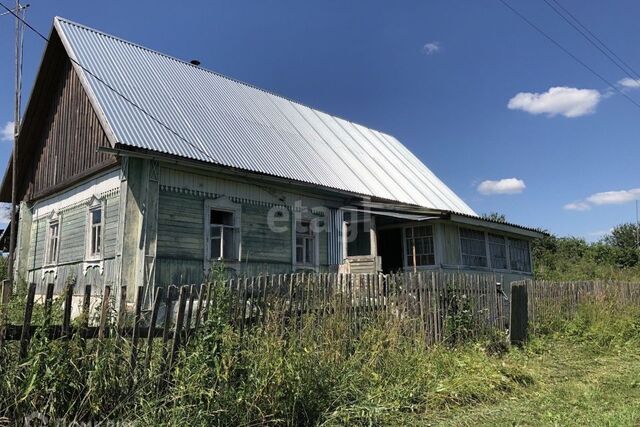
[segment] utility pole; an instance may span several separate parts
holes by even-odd
[[[16,0],[15,11],[16,18],[15,31],[15,105],[14,128],[14,135],[12,157],[12,178],[11,201],[11,213],[8,270],[10,285],[13,285],[14,277],[15,250],[17,226],[16,221],[17,187],[17,163],[18,151],[17,146],[20,127],[21,78],[22,52],[22,32],[23,28],[22,23],[19,17],[20,16],[21,6],[18,0]]]
[[[639,253],[640,251],[640,215],[638,215],[638,200],[636,200],[636,249]]]

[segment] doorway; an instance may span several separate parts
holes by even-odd
[[[402,228],[391,228],[393,229],[379,230],[378,233],[378,254],[381,258],[382,269],[385,274],[400,271],[404,269],[403,255],[402,232]]]

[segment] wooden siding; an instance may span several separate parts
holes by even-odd
[[[81,205],[60,213],[60,224],[58,264],[58,270],[64,264],[83,263],[85,256],[85,245],[87,217],[87,205]],[[103,251],[105,260],[115,258],[117,231],[119,216],[119,196],[111,197],[105,199],[104,230]],[[28,269],[33,271],[43,267],[46,239],[46,235],[49,218],[45,217],[33,221],[31,232],[31,238],[28,262]]]
[[[277,233],[269,229],[267,218],[268,214],[270,208],[266,206],[243,204],[241,217],[242,239],[242,261],[260,264],[267,263],[281,263],[287,265],[290,270],[292,261],[292,236],[290,231]]]
[[[104,271],[101,275],[98,268],[92,268],[87,270],[86,274],[83,273],[83,263],[74,263],[57,266],[55,280],[52,273],[45,273],[46,270],[40,269],[29,272],[29,281],[36,283],[44,283],[55,282],[55,294],[61,294],[64,290],[66,281],[72,277],[76,279],[76,284],[74,294],[83,294],[84,286],[88,284],[95,286],[94,291],[101,291],[104,285],[115,285],[113,278],[117,276],[118,268],[118,262],[115,258],[104,259]]]
[[[34,224],[31,229],[31,235],[28,267],[29,269],[40,268],[43,264],[44,260],[45,242],[47,220],[41,220]]]
[[[198,282],[203,279],[204,261],[204,201],[207,199],[203,196],[164,190],[160,190],[159,197],[158,232],[156,283],[162,285],[173,283]],[[242,258],[239,271],[246,274],[273,273],[292,272],[292,249],[293,237],[290,231],[277,233],[269,229],[267,222],[269,207],[262,204],[241,203]],[[327,262],[327,249],[328,241],[327,232],[318,235],[321,267],[325,267]]]
[[[461,265],[460,250],[460,239],[457,225],[444,223],[442,224],[440,229],[443,235],[443,244],[442,263],[446,265]]]
[[[58,262],[63,263],[83,261],[85,254],[85,236],[87,224],[87,212],[86,208],[80,208],[63,214],[61,219],[60,234],[60,246]],[[38,221],[46,224],[47,220],[45,219]]]
[[[157,258],[166,258],[188,260],[198,260],[200,264],[200,270],[202,270],[202,262],[204,254],[204,200],[198,197],[177,193],[160,191],[159,196]]]
[[[19,141],[20,150],[18,154],[20,183],[18,194],[20,200],[34,200],[61,189],[70,184],[116,163],[115,156],[97,151],[97,147],[109,147],[110,144],[78,76],[66,54],[58,37],[54,32],[44,57],[25,116]],[[10,200],[11,170],[9,166],[0,197],[4,202]]]

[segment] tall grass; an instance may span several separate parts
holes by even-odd
[[[149,372],[139,371],[132,385],[129,380],[129,344],[122,339],[50,341],[40,334],[35,336],[26,361],[15,361],[15,348],[0,355],[0,417],[12,424],[34,411],[56,418],[81,421],[121,420],[138,425],[326,425],[399,425],[419,417],[429,417],[450,409],[500,401],[535,386],[538,374],[528,361],[527,352],[550,350],[537,338],[530,346],[505,352],[500,335],[471,342],[427,348],[404,320],[392,317],[364,323],[355,331],[348,321],[337,316],[325,320],[308,317],[299,330],[283,324],[279,315],[270,316],[262,327],[240,332],[228,326],[228,307],[223,292],[219,293],[208,320],[199,333],[182,348],[170,376],[166,378],[158,344]],[[582,305],[575,317],[547,331],[549,339],[566,339],[588,344],[598,351],[640,342],[640,309],[636,307],[618,307],[604,303]]]

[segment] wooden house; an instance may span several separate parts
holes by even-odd
[[[149,287],[177,283],[196,283],[205,279],[213,263],[220,263],[240,274],[278,273],[303,270],[369,272],[423,269],[498,272],[506,281],[531,275],[532,265],[529,242],[542,234],[530,228],[482,219],[394,137],[322,112],[283,97],[62,18],[56,17],[22,124],[18,143],[19,209],[16,274],[32,282],[61,284],[73,276],[79,284],[127,286],[130,301],[138,284]],[[10,201],[12,166],[8,166],[0,192],[1,201]]]

